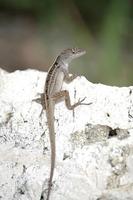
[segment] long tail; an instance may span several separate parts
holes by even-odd
[[[48,124],[49,132],[50,145],[51,149],[51,161],[50,176],[48,184],[48,191],[46,200],[49,200],[51,190],[53,175],[54,175],[55,161],[55,153],[56,149],[55,144],[55,137],[54,122],[54,103],[51,101],[49,101],[48,109],[46,109],[47,115]]]

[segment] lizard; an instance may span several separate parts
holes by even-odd
[[[65,81],[69,83],[75,79],[77,75],[69,75],[69,69],[68,71],[69,64],[72,60],[81,56],[85,54],[87,52],[86,51],[80,48],[70,48],[72,49],[67,49],[61,52],[61,53],[56,59],[53,65],[49,69],[47,74],[45,83],[44,92],[41,97],[41,103],[43,107],[46,111],[46,115],[49,133],[50,146],[51,152],[51,160],[50,177],[48,183],[48,190],[46,200],[49,200],[50,196],[51,189],[53,176],[54,175],[56,147],[55,144],[55,140],[54,119],[54,110],[55,104],[59,102],[60,101],[65,100],[65,104],[68,109],[70,110],[74,110],[74,108],[80,105],[88,105],[92,103],[83,103],[86,97],[80,100],[80,99],[75,103],[72,106],[70,99],[69,92],[66,90],[62,90],[63,81]],[[44,200],[44,192],[43,190],[41,196],[40,200]]]

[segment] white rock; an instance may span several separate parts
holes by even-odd
[[[80,106],[75,109],[75,116],[73,119],[73,113],[66,108],[64,102],[57,104],[55,108],[55,121],[56,143],[57,148],[56,153],[56,165],[51,196],[50,200],[98,200],[133,199],[133,107],[133,87],[112,87],[100,84],[93,84],[89,82],[83,77],[78,77],[70,84],[64,84],[63,88],[68,89],[71,97],[72,103],[76,102],[80,98],[86,97],[85,102],[93,104],[85,106]],[[42,106],[32,100],[39,97],[38,93],[43,93],[46,73],[33,70],[19,71],[12,73],[8,73],[0,69],[0,106],[1,110],[0,115],[0,199],[5,200],[40,200],[42,190],[47,188],[47,184],[49,176],[50,164],[50,149],[48,132],[45,113],[40,117]]]

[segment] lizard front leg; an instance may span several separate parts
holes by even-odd
[[[65,75],[64,81],[68,83],[72,82],[77,76],[76,74],[72,75],[74,74],[71,75],[67,74],[67,76]]]
[[[64,81],[68,83],[72,82],[77,76],[76,74],[72,75],[74,74],[70,75],[66,69],[63,68],[61,69],[64,74]]]

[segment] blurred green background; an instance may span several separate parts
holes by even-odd
[[[10,72],[19,69],[35,68],[44,71],[46,71],[53,62],[57,55],[65,48],[78,47],[82,47],[87,51],[86,55],[72,62],[71,67],[71,72],[84,75],[91,81],[96,83],[100,82],[105,84],[123,86],[133,85],[133,80],[132,76],[133,72],[133,0],[92,0],[94,1],[89,0],[0,0],[0,66]]]

